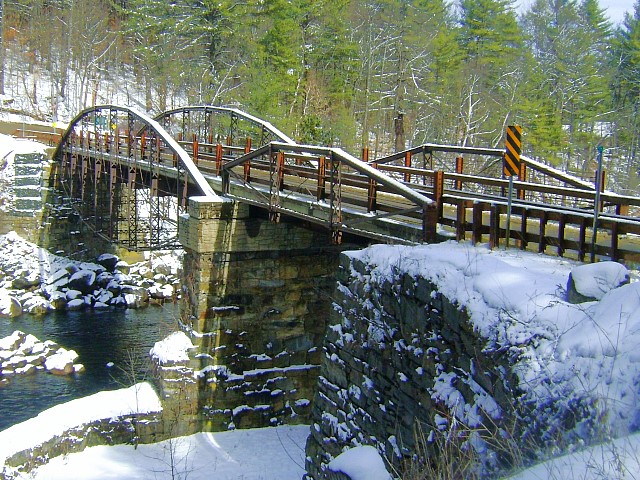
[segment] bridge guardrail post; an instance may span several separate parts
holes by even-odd
[[[316,195],[317,201],[323,201],[326,197],[326,157],[321,155],[318,159],[317,182],[317,186]]]
[[[368,199],[367,206],[368,212],[375,212],[377,209],[377,182],[372,178],[370,178],[368,184]],[[377,170],[377,163],[374,162],[370,165]]]
[[[459,199],[456,202],[456,241],[464,241],[466,233],[466,215],[465,200]]]
[[[499,206],[495,204],[491,204],[490,209],[490,216],[489,239],[489,245],[491,249],[499,248],[500,226],[500,213]]]
[[[458,174],[463,174],[463,172],[464,160],[462,156],[457,156],[456,159],[455,172]],[[458,179],[456,181],[455,179],[455,184],[454,188],[457,190],[462,190],[462,180]]]
[[[219,176],[222,168],[223,154],[223,149],[222,144],[218,143],[217,142],[216,149],[216,175]]]
[[[411,168],[411,153],[412,152],[408,151],[405,154],[405,159],[404,166],[407,168]],[[410,184],[411,180],[411,175],[409,172],[405,172],[404,177],[404,181]]]
[[[518,174],[518,180],[523,183],[527,181],[527,168],[526,163],[522,162],[521,162]],[[526,189],[523,187],[517,189],[517,198],[521,200],[525,200]]]
[[[472,243],[474,244],[481,243],[482,239],[483,213],[484,208],[482,202],[474,202],[472,209]]]
[[[422,218],[422,241],[426,243],[435,243],[437,240],[437,236],[438,210],[434,202],[429,204],[423,205]]]
[[[198,165],[199,161],[199,153],[198,148],[199,150],[199,145],[197,137],[198,136],[194,133],[192,136],[192,158],[195,165]]]
[[[443,216],[443,202],[442,198],[444,194],[444,181],[445,177],[444,175],[444,171],[439,170],[434,172],[433,182],[434,188],[434,201],[436,202],[438,219],[441,219]]]
[[[246,183],[250,183],[250,173],[251,165],[249,160],[247,160],[244,164],[244,180]],[[251,152],[251,141],[250,137],[247,137],[245,145],[244,153],[247,154]],[[270,159],[271,157],[271,151],[270,153]]]

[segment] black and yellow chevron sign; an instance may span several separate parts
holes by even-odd
[[[506,133],[506,140],[505,138],[506,150],[503,159],[503,171],[505,176],[511,176],[518,175],[520,170],[521,139],[522,133],[522,127],[518,125],[507,126]]]

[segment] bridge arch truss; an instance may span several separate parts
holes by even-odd
[[[153,250],[178,247],[178,216],[186,212],[187,198],[194,195],[217,197],[194,163],[190,156],[170,134],[156,121],[132,108],[112,105],[104,105],[85,109],[71,121],[54,155],[56,161],[55,184],[68,200],[73,211],[90,230],[104,239],[132,250]]]

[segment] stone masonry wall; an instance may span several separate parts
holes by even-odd
[[[498,429],[512,421],[509,414],[515,393],[511,388],[515,383],[501,354],[483,352],[484,341],[471,329],[466,312],[450,302],[428,281],[398,272],[379,285],[368,275],[370,266],[343,254],[337,276],[338,282],[334,295],[334,310],[331,316],[323,349],[323,359],[317,393],[313,402],[312,432],[306,447],[308,478],[335,478],[326,470],[329,462],[346,449],[363,444],[374,445],[397,471],[402,471],[403,462],[419,453],[436,460],[438,453],[438,437],[456,428],[467,429],[463,438],[481,443],[481,422]],[[416,445],[417,435],[428,441]]]
[[[269,426],[284,423],[308,423],[321,359],[321,346],[331,305],[330,298],[340,249],[332,246],[329,233],[319,232],[291,222],[274,223],[252,215],[249,206],[226,201],[210,202],[202,198],[190,198],[189,215],[181,218],[180,241],[185,246],[181,320],[183,328],[197,347],[181,375],[182,380],[173,379],[171,385],[164,384],[167,390],[181,385],[183,392],[173,391],[174,399],[189,402],[180,408],[182,421],[190,424],[193,431],[208,431]],[[165,411],[173,407],[165,405]]]
[[[0,235],[15,230],[21,237],[36,243],[39,239],[40,228],[44,213],[43,204],[48,192],[46,185],[50,166],[47,162],[47,155],[40,153],[28,153],[24,154],[16,154],[14,158],[14,168],[13,185],[3,185],[5,197],[13,199],[12,203],[3,205],[2,212],[0,216]]]

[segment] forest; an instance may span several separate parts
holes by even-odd
[[[4,2],[1,91],[4,99],[24,95],[39,118],[67,120],[86,106],[115,102],[116,98],[153,114],[179,106],[202,104],[236,107],[273,123],[301,143],[340,146],[359,156],[363,146],[370,148],[370,159],[425,143],[490,147],[503,147],[505,126],[518,123],[523,129],[523,154],[593,180],[598,144],[603,146],[609,188],[623,194],[638,194],[640,157],[640,0],[621,25],[612,25],[597,0],[533,0],[526,11],[516,11],[514,0],[219,0],[13,0]]]

